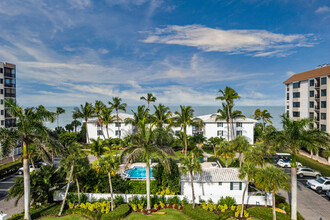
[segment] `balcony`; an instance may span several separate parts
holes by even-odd
[[[318,95],[317,93],[315,96],[316,99],[319,99],[320,97],[319,93]]]
[[[320,87],[320,83],[318,81],[315,85],[315,88],[319,88]]]
[[[5,83],[4,87],[12,88],[16,88],[16,84],[10,83]]]

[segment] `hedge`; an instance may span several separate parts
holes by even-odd
[[[95,212],[87,210],[88,209],[77,208],[75,209],[69,209],[65,210],[64,214],[80,214],[87,217],[94,219],[101,219],[103,214],[99,212]]]
[[[205,210],[198,206],[194,207],[196,208],[191,207],[193,206],[189,204],[184,206],[183,207],[183,212],[187,215],[193,219],[204,220],[218,220],[219,218],[219,216],[212,212]]]
[[[106,214],[103,214],[101,219],[104,220],[112,220],[121,219],[125,217],[129,214],[130,214],[131,210],[130,206],[126,204],[123,204],[119,206],[113,211]]]
[[[57,203],[53,203],[53,204],[47,206],[35,208],[31,208],[31,217],[32,219],[36,219],[44,216],[51,215],[56,215],[59,213],[61,204]],[[22,212],[14,215],[10,218],[7,220],[17,220],[24,219],[24,211]]]
[[[314,169],[318,171],[324,176],[330,176],[330,166],[328,165],[322,164],[313,159],[307,157],[302,155],[297,155],[297,160],[304,166]]]
[[[265,220],[271,220],[273,219],[272,210],[271,208],[263,207],[251,207],[253,208],[248,208],[247,210],[250,215],[251,216],[261,218]],[[285,213],[276,212],[277,219],[285,220],[289,220],[291,219],[289,215],[283,214]]]
[[[0,165],[0,179],[10,174],[12,174],[16,172],[17,172],[17,171],[21,166],[22,168],[22,164],[21,160],[18,160],[10,162]]]

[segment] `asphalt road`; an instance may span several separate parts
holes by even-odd
[[[330,202],[328,198],[326,196],[324,191],[320,194],[316,193],[315,191],[311,189],[306,186],[306,183],[308,179],[316,179],[312,177],[308,177],[300,178],[298,176],[298,187],[297,192],[298,210],[304,218],[306,220],[329,220],[330,218]],[[287,198],[287,199],[290,203],[290,193],[281,190],[280,195],[281,195]],[[289,174],[291,173],[289,168],[285,168],[285,172]]]

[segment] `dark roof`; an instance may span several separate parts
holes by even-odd
[[[308,71],[296,74],[292,76],[287,80],[283,83],[286,84],[297,81],[306,80],[306,79],[318,77],[326,75],[330,75],[330,66],[327,66],[323,67]]]

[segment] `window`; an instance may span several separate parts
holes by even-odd
[[[101,127],[100,123],[97,123],[97,128],[100,128]]]
[[[3,94],[3,89],[0,89],[0,94]]]
[[[321,92],[321,96],[326,96],[326,89],[322,89]]]
[[[323,78],[321,78],[321,85],[323,85],[327,84],[327,78],[325,77]]]
[[[4,125],[4,120],[1,120],[1,125]]]
[[[322,120],[326,120],[326,113],[321,113],[321,118]]]
[[[115,122],[115,127],[121,127],[121,122]]]
[[[287,91],[291,90],[289,89],[289,85],[287,85]]]
[[[294,111],[293,112],[293,117],[300,117],[300,112]]]
[[[217,136],[223,136],[223,131],[218,130],[217,132]]]
[[[1,110],[1,115],[4,115],[4,110]]]
[[[294,92],[293,94],[293,98],[299,98],[300,96],[300,92]]]
[[[310,91],[310,97],[314,97],[314,91],[312,91],[314,90]]]
[[[236,127],[242,127],[242,122],[237,122],[236,125]]]
[[[3,84],[3,79],[0,79],[0,84]]]
[[[103,134],[102,130],[97,130],[97,135],[99,136],[103,135]]]
[[[291,99],[290,98],[290,96],[288,92],[287,94],[287,100]]]
[[[326,125],[321,125],[321,131],[326,131]]]
[[[115,132],[115,136],[119,136],[121,133],[121,131],[116,130]]]
[[[326,101],[321,101],[321,108],[326,108]]]
[[[3,105],[3,101],[5,100],[1,99],[0,102],[1,105]]]
[[[314,80],[310,80],[310,86],[314,86]]]
[[[297,83],[293,83],[293,88],[300,88],[300,82],[295,82]]]
[[[236,136],[242,136],[242,131],[236,131]]]
[[[300,102],[293,102],[293,107],[300,107]]]
[[[222,184],[222,182],[220,182],[217,184],[221,186]]]
[[[310,108],[314,108],[314,101],[311,101],[310,104]]]
[[[287,109],[289,109],[289,105],[287,105]]]
[[[218,122],[217,125],[217,127],[223,127],[223,122]]]
[[[3,73],[3,68],[0,68],[0,73]]]
[[[230,190],[242,190],[242,182],[231,182],[230,185]]]
[[[314,118],[314,114],[315,113],[311,112],[309,113],[309,117],[313,119]]]

